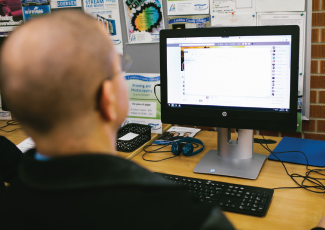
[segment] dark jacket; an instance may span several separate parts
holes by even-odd
[[[1,229],[56,229],[97,229],[148,229],[152,230],[161,229],[167,230],[194,229],[234,229],[218,208],[200,203],[197,199],[192,197],[181,187],[176,186],[158,175],[152,173],[130,161],[115,156],[96,154],[84,154],[76,156],[52,158],[48,161],[39,161],[34,158],[35,150],[29,150],[22,159],[19,171],[19,176],[9,187],[0,205],[0,215],[2,220]]]

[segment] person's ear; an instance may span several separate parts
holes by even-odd
[[[116,95],[114,90],[112,81],[108,80],[105,80],[102,85],[102,91],[100,97],[100,104],[99,102],[100,107],[100,111],[104,119],[106,119],[109,121],[115,121],[117,118],[117,109],[116,111],[117,105],[116,107],[117,100]]]

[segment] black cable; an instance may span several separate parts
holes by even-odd
[[[304,152],[300,151],[291,151],[275,152],[270,149],[267,144],[268,143],[262,143],[260,141],[261,146],[269,152],[280,161],[284,168],[288,176],[296,183],[298,187],[285,187],[273,188],[276,189],[291,189],[302,188],[308,191],[316,193],[325,193],[325,187],[323,183],[320,181],[325,180],[325,178],[318,178],[310,176],[311,173],[315,173],[319,175],[325,176],[325,174],[321,173],[321,172],[325,171],[325,169],[310,169],[308,159]],[[303,154],[306,160],[306,171],[305,175],[301,175],[296,173],[290,174],[287,169],[284,163],[276,154],[284,153],[288,153],[290,152],[294,152]],[[295,178],[299,178],[303,179],[301,183],[299,183]],[[309,182],[313,185],[306,185],[305,182]],[[260,130],[261,134],[264,140],[265,140],[264,136]],[[263,144],[267,145],[265,147]]]
[[[16,120],[10,120],[6,122],[6,125],[5,125],[1,127],[0,126],[0,131],[7,132],[12,132],[20,129],[22,128],[18,128],[11,130],[6,130],[2,129],[10,126],[19,125],[20,125],[20,122],[19,121],[15,119]]]
[[[170,142],[172,143],[165,144],[159,145],[161,144],[153,145],[148,145],[144,146],[143,151],[146,152],[142,155],[142,159],[146,161],[153,162],[158,162],[169,159],[174,158],[178,156],[180,155],[175,155],[171,157],[166,158],[159,160],[149,160],[144,158],[144,156],[148,153],[156,153],[171,152],[170,150],[166,151],[157,151],[159,150],[170,145],[176,142]],[[162,146],[157,149],[152,150],[148,151],[146,150],[150,147],[152,147],[153,146]],[[193,143],[192,144],[194,148],[200,147],[199,146],[199,144]]]
[[[154,87],[154,93],[158,102],[161,104],[161,103],[158,98],[156,94],[156,87],[159,86],[160,88],[161,84],[156,84]]]
[[[144,158],[144,156],[148,153],[157,153],[168,152],[172,152],[170,151],[157,151],[171,144],[169,142],[168,144],[164,144],[159,148],[154,150],[148,151],[147,152],[147,148],[151,147],[152,146],[159,146],[161,145],[148,145],[143,148],[143,150],[146,152],[142,155],[142,159],[146,161],[153,162],[158,162],[169,159],[177,157],[176,155],[175,155],[171,157],[166,158],[159,160],[149,160]]]

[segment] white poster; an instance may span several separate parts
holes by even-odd
[[[211,26],[256,26],[256,17],[255,0],[220,0],[218,1],[214,0],[210,0],[211,16]]]
[[[98,1],[90,0],[83,0],[84,2],[84,11],[89,14],[96,18],[109,33],[110,33],[111,37],[113,43],[115,48],[119,54],[123,55],[123,45],[121,25],[120,19],[120,15],[118,1],[116,0],[96,0]]]
[[[256,0],[256,11],[259,12],[264,12],[283,11],[305,11],[305,0]]]
[[[167,7],[168,5],[168,15],[190,15],[205,14],[209,14],[209,0],[168,0]]]
[[[164,22],[162,4],[162,0],[123,0],[126,21],[126,25],[129,44],[148,43],[159,43],[159,33],[161,29],[164,29]]]
[[[155,85],[160,84],[160,74],[134,74],[128,73],[124,75],[126,80],[127,84],[129,99],[129,107],[128,116],[126,120],[123,125],[130,123],[134,123],[150,125],[152,127],[151,132],[162,134],[161,112],[161,108],[160,104],[157,99],[157,97],[160,101],[160,87],[156,87],[156,96],[155,93]]]
[[[242,13],[248,13],[255,14],[256,11],[255,6],[255,0],[210,0],[211,15],[213,15],[217,13],[222,14]]]
[[[258,26],[269,25],[298,25],[300,28],[300,34],[299,55],[299,84],[298,91],[299,95],[302,95],[303,91],[303,86],[305,55],[305,39],[306,13],[304,12],[275,12],[271,13],[258,13],[257,20],[257,24]]]

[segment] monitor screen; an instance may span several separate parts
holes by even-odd
[[[216,127],[296,131],[297,106],[299,33],[298,26],[269,26],[267,27],[243,27],[176,30],[166,30],[161,32],[160,50],[161,54],[162,114],[162,121],[166,123],[211,126]]]

